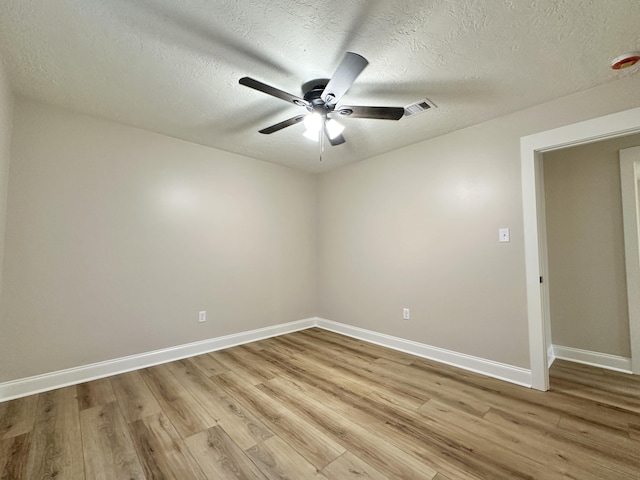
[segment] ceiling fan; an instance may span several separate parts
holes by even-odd
[[[390,120],[399,120],[404,114],[404,107],[385,107],[336,105],[342,96],[347,92],[356,79],[368,64],[367,60],[361,55],[348,51],[331,79],[318,79],[305,83],[302,87],[303,97],[296,96],[249,77],[244,77],[239,80],[240,84],[294,104],[306,108],[307,113],[298,115],[260,130],[261,134],[270,134],[301,122],[305,124],[307,130],[304,135],[309,138],[317,141],[326,135],[331,145],[339,145],[345,142],[342,132],[344,127],[335,120],[335,116]]]

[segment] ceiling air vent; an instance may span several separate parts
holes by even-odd
[[[435,104],[426,98],[410,105],[404,107],[405,112],[404,116],[406,117],[416,115],[424,112],[433,108],[438,108]]]

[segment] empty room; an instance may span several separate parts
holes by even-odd
[[[421,1],[413,0],[282,1],[138,0],[3,0],[0,4],[0,479],[409,480],[640,479],[640,29],[638,0]]]

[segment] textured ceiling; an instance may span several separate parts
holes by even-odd
[[[310,171],[322,171],[391,150],[638,72],[638,67],[617,73],[608,68],[610,60],[622,53],[640,48],[640,0],[430,0],[283,0],[279,1],[223,0],[4,0],[0,1],[0,54],[16,94],[209,146]],[[298,124],[271,135],[258,134],[259,129],[301,113],[304,109],[239,85],[237,80],[246,75],[299,96],[302,83],[314,78],[330,77],[348,50],[364,55],[370,63],[346,95],[343,102],[355,105],[405,106],[427,96],[440,108],[396,121],[344,118],[346,144],[327,148],[320,163],[318,145],[303,137],[304,126]]]

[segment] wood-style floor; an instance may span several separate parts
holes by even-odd
[[[640,378],[562,362],[552,367],[552,391],[541,393],[317,329],[312,329],[0,404],[0,479],[56,479],[283,479],[376,480],[423,479],[438,480],[479,479],[640,479]]]

